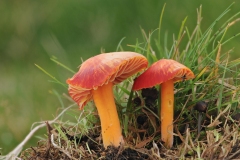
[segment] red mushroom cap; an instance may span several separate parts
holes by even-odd
[[[174,82],[191,79],[195,77],[194,73],[188,68],[182,64],[174,60],[168,59],[162,59],[158,61],[157,61],[142,74],[137,78],[136,78],[133,86],[133,90],[139,90],[143,88],[149,88],[167,81],[173,78]]]
[[[147,67],[148,63],[147,59],[142,55],[138,53],[132,52],[114,52],[101,54],[90,58],[84,62],[82,64],[78,72],[71,78],[66,81],[69,85],[69,93],[70,95],[78,104],[81,110],[86,103],[92,99],[92,95],[91,90],[94,89],[96,90],[98,87],[108,83],[109,82],[116,84],[121,82],[130,76],[134,74]]]

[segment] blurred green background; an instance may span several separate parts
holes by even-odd
[[[48,81],[50,78],[39,70],[34,64],[38,64],[64,83],[72,74],[57,65],[50,60],[52,56],[56,57],[59,61],[76,71],[81,62],[81,58],[86,59],[101,52],[101,48],[107,52],[115,51],[120,40],[124,37],[126,37],[121,44],[125,50],[133,50],[126,44],[135,44],[137,37],[141,43],[142,37],[140,27],[148,33],[158,27],[160,13],[163,5],[167,1],[154,0],[150,1],[142,0],[123,0],[119,1],[105,0],[61,0],[53,1],[17,0],[1,0],[0,5],[0,112],[0,152],[5,154],[12,150],[27,135],[33,122],[44,120],[50,120],[54,118],[61,108],[61,104],[53,91],[55,91],[60,95],[67,92],[66,88]],[[203,19],[202,28],[205,29],[234,1],[204,0],[195,1],[183,0],[175,0],[167,2],[162,25],[162,32],[167,32],[171,41],[173,33],[177,35],[183,19],[188,16],[187,23],[186,23],[191,32],[196,24],[196,10],[202,3],[203,9]],[[238,37],[225,47],[231,48],[235,46],[235,55],[232,55],[233,58],[238,56],[240,48],[239,44],[240,38]],[[227,18],[239,11],[240,11],[240,2],[237,0]],[[236,23],[227,34],[231,36],[239,32],[240,25]],[[36,146],[37,138],[34,136],[26,147],[32,146]],[[66,99],[62,98],[66,106],[72,103]],[[218,27],[222,26],[220,21]]]

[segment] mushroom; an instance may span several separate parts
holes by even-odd
[[[200,132],[202,128],[201,123],[203,118],[203,114],[201,113],[206,113],[208,107],[208,103],[207,103],[204,101],[199,101],[199,103],[198,101],[194,107],[194,110],[197,110],[199,112],[198,115],[198,121],[197,125],[198,127],[197,132],[198,130],[198,136],[200,136]]]
[[[146,58],[142,55],[134,52],[114,52],[101,54],[90,58],[84,62],[82,64],[78,72],[71,78],[66,81],[69,85],[68,91],[73,100],[78,104],[80,109],[83,109],[87,102],[93,99],[95,103],[99,116],[101,124],[103,144],[105,148],[108,146],[112,145],[116,147],[123,143],[122,131],[121,129],[117,111],[114,99],[113,89],[113,85],[118,84],[132,75],[144,69],[148,66],[148,62]]]
[[[161,59],[153,64],[142,74],[137,78],[136,78],[133,86],[133,90],[139,90],[145,88],[149,88],[154,86],[158,84],[161,84],[161,110],[160,114],[161,126],[161,138],[167,148],[171,148],[173,144],[173,120],[174,92],[174,83],[180,81],[191,79],[195,77],[193,73],[190,69],[176,61],[169,59]]]

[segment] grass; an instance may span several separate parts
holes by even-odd
[[[196,75],[195,79],[175,84],[175,119],[174,123],[175,131],[175,136],[174,147],[171,149],[166,149],[160,140],[158,108],[159,99],[147,100],[152,93],[158,92],[158,88],[137,92],[130,91],[133,83],[134,77],[128,79],[119,85],[115,86],[114,91],[124,135],[127,145],[123,148],[129,148],[145,155],[150,159],[226,159],[239,158],[240,154],[238,144],[240,139],[239,132],[239,122],[234,118],[239,111],[239,70],[240,58],[231,60],[231,55],[235,49],[227,47],[228,43],[234,38],[240,35],[239,33],[229,37],[228,30],[239,21],[239,12],[230,17],[224,22],[219,29],[214,26],[224,17],[228,16],[232,4],[204,31],[201,29],[202,17],[202,9],[201,5],[197,10],[197,24],[195,28],[191,29],[186,26],[187,18],[183,20],[177,36],[173,35],[171,44],[167,34],[165,34],[163,40],[161,30],[162,19],[164,15],[164,6],[161,14],[158,28],[148,34],[142,29],[143,40],[136,40],[136,44],[130,46],[133,50],[146,56],[150,64],[162,58],[170,58],[182,63],[191,69]],[[100,128],[95,108],[92,103],[89,103],[83,112],[76,112],[69,109],[62,112],[60,116],[53,121],[49,122],[48,128],[48,132],[39,143],[38,147],[30,148],[20,154],[22,158],[32,157],[37,155],[46,156],[46,152],[50,155],[56,155],[57,151],[61,151],[63,157],[71,159],[88,158],[105,158],[109,154],[96,153],[96,151],[101,151],[101,140],[91,135],[99,135]],[[207,102],[207,109],[206,113],[201,113],[195,110],[193,106],[202,101]],[[61,82],[41,67],[36,65],[41,70],[52,78],[53,82],[65,86],[65,82]],[[53,58],[52,61],[73,73],[73,71]],[[84,136],[88,137],[89,141],[83,145],[79,145],[80,141]],[[117,48],[118,52],[125,49],[121,45],[122,39]],[[17,155],[21,149],[11,153]],[[39,126],[44,127],[45,123],[41,122]],[[150,95],[144,95],[143,92],[149,92]],[[116,155],[122,150],[119,148]],[[203,117],[199,121],[199,115]],[[52,123],[55,127],[51,127]]]

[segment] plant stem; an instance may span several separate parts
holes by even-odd
[[[131,106],[133,94],[133,90],[131,88],[131,90],[127,104],[126,113],[125,112],[124,127],[124,135],[127,136],[128,134],[128,128],[129,120],[129,116],[130,116],[132,115],[128,114],[132,112],[132,104]]]
[[[199,137],[202,127],[201,125],[203,116],[202,117],[202,112],[199,112],[198,119],[198,135]]]

